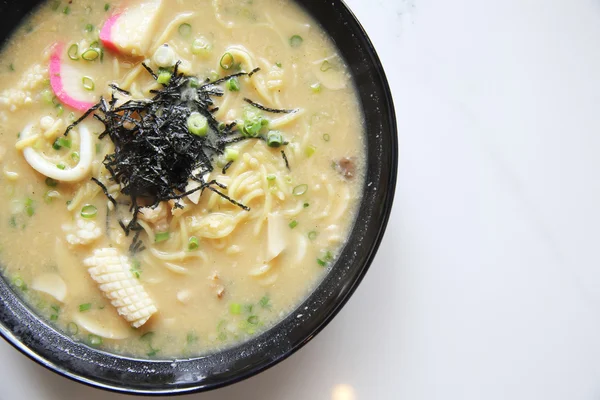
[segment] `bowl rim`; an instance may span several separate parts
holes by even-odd
[[[398,165],[398,132],[396,114],[391,89],[382,64],[374,46],[365,29],[349,6],[342,0],[333,0],[339,7],[343,8],[348,17],[349,21],[356,28],[364,42],[366,53],[372,65],[373,78],[382,88],[382,102],[387,109],[388,113],[382,116],[387,119],[392,147],[389,151],[392,163],[389,167],[388,189],[384,202],[384,209],[377,233],[371,243],[368,256],[358,275],[352,280],[350,285],[336,302],[334,307],[325,315],[314,329],[306,334],[304,340],[297,342],[281,355],[263,364],[220,382],[188,387],[150,390],[146,389],[133,389],[122,386],[111,385],[81,376],[44,357],[28,347],[8,328],[0,320],[0,335],[12,346],[30,359],[49,370],[73,381],[92,387],[122,394],[149,396],[182,395],[202,392],[220,388],[245,380],[262,372],[280,363],[294,354],[309,342],[328,325],[346,304],[364,278],[373,262],[382,240],[391,215],[396,186]],[[303,0],[292,0],[299,4],[302,8],[306,8]]]

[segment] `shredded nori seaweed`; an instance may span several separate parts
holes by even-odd
[[[109,101],[103,98],[66,129],[65,134],[90,115],[104,124],[105,130],[99,135],[100,139],[108,136],[115,146],[114,152],[105,156],[103,163],[114,181],[120,185],[122,194],[130,198],[131,219],[127,223],[119,220],[119,224],[128,236],[131,231],[135,232],[130,248],[132,254],[143,250],[143,243],[140,239],[141,227],[137,222],[140,208],[147,206],[155,207],[162,201],[175,200],[175,206],[182,207],[177,201],[197,191],[207,189],[214,192],[240,208],[249,211],[249,207],[231,198],[216,188],[227,189],[215,180],[208,182],[204,181],[203,175],[213,170],[213,158],[223,153],[227,145],[249,138],[240,134],[236,129],[236,123],[221,124],[212,116],[216,109],[212,97],[222,97],[225,91],[217,85],[237,76],[250,75],[258,71],[236,73],[213,81],[207,80],[197,88],[192,88],[190,82],[193,78],[178,72],[179,62],[175,65],[170,81],[159,90],[152,91],[154,98],[141,100],[129,100],[118,106],[117,93],[129,95],[128,91],[111,84],[114,93]],[[204,138],[189,133],[186,122],[192,112],[197,112],[206,117],[210,130]],[[97,178],[92,178],[112,203],[118,205],[104,185]],[[190,180],[198,181],[201,186],[189,191],[185,190]],[[156,79],[156,74],[148,65],[141,64]],[[264,110],[276,112],[251,102],[255,106]]]
[[[244,101],[249,104],[257,108],[266,112],[275,113],[293,113],[298,112],[298,109],[276,109],[267,107],[262,105],[247,98],[244,98]]]

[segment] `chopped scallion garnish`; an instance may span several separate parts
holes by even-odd
[[[81,210],[81,211],[80,215],[84,218],[91,219],[89,218],[94,218],[97,214],[97,210],[96,206],[90,204],[86,204]]]
[[[267,135],[267,143],[269,147],[276,147],[274,148],[280,147],[283,143],[283,135],[278,131],[270,131]]]
[[[306,156],[310,158],[314,154],[316,150],[316,146],[312,145],[309,145],[305,150],[305,152]]]
[[[94,90],[95,86],[95,84],[92,78],[87,76],[84,76],[82,79],[82,84],[85,90],[91,91]]]
[[[188,243],[188,250],[193,251],[198,249],[199,247],[199,239],[195,236],[193,236],[189,238]]]
[[[323,135],[323,140],[327,142],[330,141],[330,135],[326,133],[324,134]]]
[[[170,71],[166,70],[162,70],[158,72],[157,82],[161,84],[166,85],[170,82],[172,77],[172,73]]]
[[[212,48],[210,44],[206,38],[202,37],[201,37],[194,40],[191,50],[193,54],[198,55],[206,55],[210,53]]]
[[[193,134],[202,137],[207,135],[208,129],[208,122],[207,118],[198,112],[194,112],[190,114],[187,120],[187,125],[189,132]]]
[[[186,37],[190,36],[190,35],[192,31],[192,26],[188,23],[184,23],[179,26],[178,31],[181,36]]]
[[[241,314],[242,308],[241,304],[237,303],[231,303],[229,307],[229,310],[230,314],[235,315],[237,315]]]
[[[293,229],[298,225],[298,222],[295,220],[294,220],[290,222],[289,225],[290,228]]]
[[[321,64],[320,69],[323,72],[325,72],[332,68],[331,62],[330,64],[329,61],[326,60]]]
[[[157,232],[155,236],[155,242],[157,243],[165,241],[169,239],[170,237],[170,232]]]
[[[302,184],[293,188],[293,195],[298,196],[302,195],[306,193],[308,189],[308,185],[306,184]]]
[[[92,306],[92,304],[90,303],[84,303],[79,305],[79,310],[80,312],[84,312],[90,310]]]
[[[68,55],[71,60],[78,60],[79,58],[79,48],[77,44],[73,44],[69,47],[68,51]]]
[[[85,29],[86,32],[92,32],[94,30],[94,26],[91,24],[86,24]]]
[[[303,38],[301,36],[297,35],[293,35],[290,39],[289,42],[291,47],[296,48],[300,47],[301,46],[303,42]]]
[[[229,147],[227,148],[226,148],[224,153],[226,160],[231,161],[236,161],[239,156],[239,151],[236,149]]]
[[[238,78],[236,77],[232,77],[234,78],[230,78],[227,82],[227,87],[229,91],[233,91],[236,92],[240,90],[240,83]]]
[[[252,316],[250,316],[247,320],[247,322],[253,325],[257,325],[259,321],[259,320],[258,316],[254,315]]]
[[[269,308],[271,307],[270,302],[270,298],[267,296],[263,296],[259,301],[260,306],[263,308]]]
[[[90,345],[94,346],[98,346],[102,345],[103,341],[101,337],[97,335],[93,334],[89,334],[88,337],[88,338]]]
[[[19,289],[24,291],[27,290],[27,286],[22,278],[17,276],[12,281],[14,286]]]
[[[58,185],[58,181],[55,180],[49,177],[48,176],[45,180],[45,184],[50,187],[56,187]]]
[[[235,60],[232,54],[228,52],[227,52],[221,57],[220,61],[220,65],[222,69],[227,70],[231,69],[234,65],[235,64]]]
[[[67,326],[67,332],[72,335],[76,335],[79,331],[78,325],[76,323],[72,322],[70,322]]]
[[[318,234],[316,231],[310,231],[308,234],[308,238],[311,240],[315,240],[317,238]]]
[[[81,58],[87,61],[92,61],[96,60],[100,55],[100,52],[98,48],[88,48],[81,56]]]
[[[312,84],[310,87],[313,93],[320,93],[321,91],[321,84],[319,82]]]

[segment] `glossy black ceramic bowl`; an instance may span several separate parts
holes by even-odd
[[[350,66],[362,104],[366,121],[368,169],[361,206],[349,240],[331,272],[308,299],[293,313],[271,329],[250,341],[216,354],[191,359],[171,360],[142,360],[119,356],[96,350],[73,340],[57,331],[42,320],[16,296],[4,280],[0,279],[0,334],[16,348],[43,366],[68,378],[97,387],[126,393],[145,394],[179,394],[212,389],[231,384],[261,372],[288,357],[314,337],[337,313],[346,302],[364,276],[371,263],[382,238],[392,206],[397,170],[397,134],[395,116],[390,90],[381,64],[367,35],[352,13],[341,0],[300,0],[301,5],[320,23],[333,39]],[[0,39],[5,40],[23,17],[40,2],[35,0],[2,0],[0,4],[0,14],[4,23],[0,26]]]

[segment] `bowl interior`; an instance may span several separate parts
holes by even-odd
[[[391,209],[396,179],[397,159],[397,135],[394,111],[389,88],[381,65],[373,47],[358,21],[341,1],[316,2],[309,0],[298,1],[323,27],[330,34],[351,69],[365,116],[367,164],[367,172],[362,203],[348,242],[329,274],[310,297],[291,314],[272,329],[250,341],[216,354],[190,359],[157,361],[141,360],[105,353],[73,341],[39,319],[13,292],[4,280],[0,278],[0,334],[18,349],[36,361],[52,370],[72,379],[98,387],[130,393],[149,394],[181,393],[211,389],[235,382],[257,373],[284,359],[307,342],[327,324],[345,303],[368,269],[383,235]],[[35,0],[23,0],[16,2],[5,0],[0,3],[0,12],[4,22],[0,27],[0,39],[5,40],[28,12],[40,2]]]

